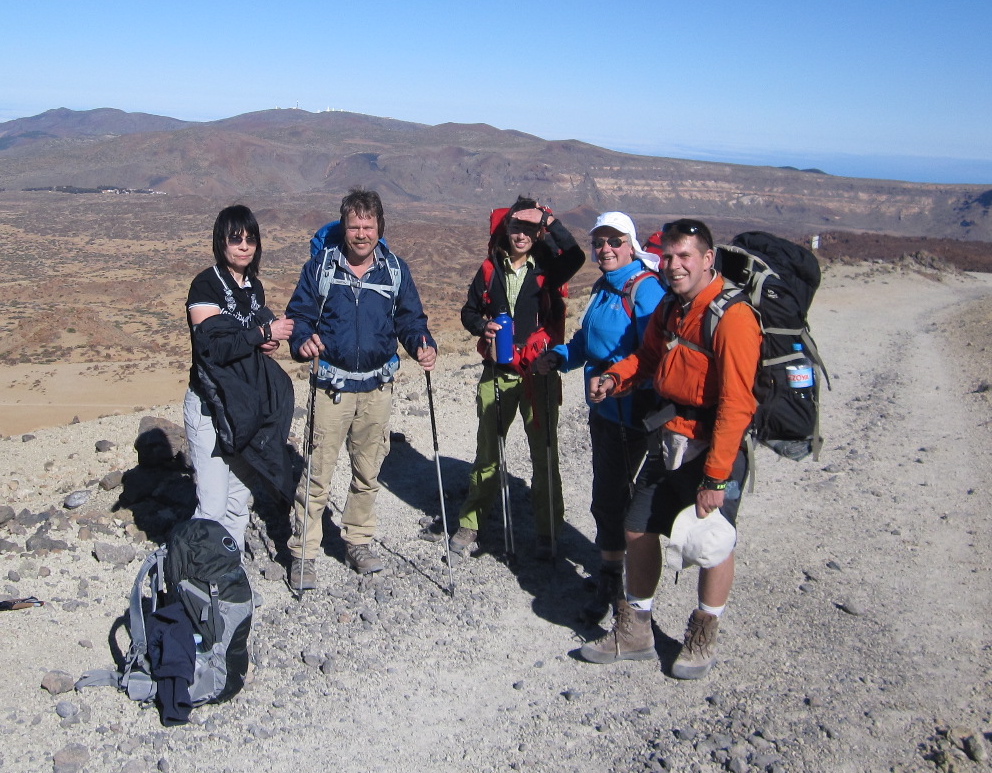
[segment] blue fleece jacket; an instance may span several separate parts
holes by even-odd
[[[634,352],[640,344],[652,313],[665,295],[665,289],[655,274],[638,282],[634,294],[634,315],[632,319],[623,306],[623,289],[628,280],[647,269],[640,260],[635,260],[626,266],[604,274],[594,287],[594,293],[584,315],[581,327],[567,344],[555,347],[554,351],[563,357],[564,361],[560,369],[564,372],[583,366],[587,384],[591,377],[599,375],[609,366]],[[649,382],[646,387],[622,398],[608,398],[598,404],[590,404],[591,411],[608,420],[639,428],[645,410],[654,403],[652,386]]]
[[[391,286],[392,280],[387,261],[385,244],[380,241],[372,268],[360,281],[349,272],[338,249],[334,248],[327,262],[335,277],[349,284],[331,284],[318,321],[317,316],[322,304],[319,287],[323,253],[319,253],[304,265],[295,291],[287,307],[286,316],[294,320],[295,326],[289,342],[291,354],[299,361],[299,347],[317,331],[325,347],[321,359],[342,370],[353,372],[367,372],[381,368],[397,355],[397,339],[412,358],[425,340],[428,347],[438,348],[427,327],[427,318],[408,266],[403,260],[393,256],[400,268],[401,280],[396,298],[364,287],[368,285]],[[371,377],[361,380],[348,379],[340,391],[365,392],[380,386],[379,378]]]

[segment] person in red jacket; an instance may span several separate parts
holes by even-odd
[[[494,232],[489,254],[469,287],[461,315],[463,327],[481,340],[479,349],[486,361],[477,387],[477,448],[467,493],[459,513],[459,528],[449,539],[450,550],[460,553],[478,546],[478,535],[500,490],[499,461],[499,428],[504,440],[515,415],[520,414],[529,444],[533,473],[531,489],[537,539],[534,554],[540,560],[553,560],[564,521],[564,505],[559,467],[557,431],[561,384],[557,373],[543,378],[530,374],[530,365],[545,348],[562,343],[566,308],[561,288],[578,272],[586,255],[562,222],[531,198],[520,196]],[[502,310],[513,318],[514,363],[497,364],[490,348],[501,325],[495,321]]]
[[[681,219],[664,225],[662,269],[676,300],[661,304],[653,315],[640,348],[590,384],[590,401],[599,401],[651,379],[658,394],[673,405],[675,415],[662,426],[656,449],[650,453],[639,477],[626,517],[627,563],[626,599],[621,602],[610,633],[581,647],[582,656],[595,663],[656,658],[650,611],[661,573],[661,533],[669,537],[675,518],[684,508],[695,505],[696,518],[705,519],[717,511],[734,525],[748,465],[742,443],[757,406],[752,390],[760,362],[761,332],[754,311],[745,303],[730,305],[713,333],[711,352],[704,348],[703,326],[709,304],[724,288],[723,278],[714,267],[715,254],[711,230],[699,220]],[[699,570],[698,607],[690,617],[682,649],[671,670],[674,677],[692,679],[703,677],[713,665],[719,619],[728,600],[734,576],[733,551],[720,564]]]

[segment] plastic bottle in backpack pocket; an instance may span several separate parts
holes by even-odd
[[[496,347],[496,362],[500,364],[512,364],[514,360],[514,347],[513,343],[514,339],[513,320],[509,313],[505,310],[502,310],[493,321],[500,325],[500,329],[496,333],[495,341]]]
[[[802,343],[794,343],[792,347],[794,352],[800,353],[800,358],[791,361],[786,366],[786,375],[790,386],[799,399],[814,400],[814,387],[815,381],[813,363],[803,352]]]

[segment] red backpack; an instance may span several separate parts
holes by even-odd
[[[565,317],[563,313],[559,319],[553,319],[535,330],[523,345],[514,345],[514,360],[511,366],[522,375],[527,375],[531,364],[548,348],[564,343],[565,325]],[[490,292],[495,270],[494,256],[505,220],[510,212],[509,206],[492,210],[490,217],[490,238],[488,248],[489,254],[480,267],[485,283],[482,299],[487,306],[492,303]],[[566,283],[555,289],[544,290],[545,274],[536,275],[536,280],[541,291],[541,318],[548,321],[552,315],[553,302],[552,293],[556,294],[563,299],[568,298],[568,284]],[[477,350],[484,359],[491,359],[490,342],[482,335],[477,345]],[[552,214],[550,207],[540,207],[548,214]]]

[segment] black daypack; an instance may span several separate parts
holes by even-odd
[[[165,725],[186,723],[192,708],[207,703],[220,703],[233,697],[243,688],[249,662],[248,643],[253,611],[253,595],[241,562],[241,553],[234,539],[218,522],[196,518],[177,525],[166,544],[146,556],[132,586],[128,613],[131,642],[121,670],[96,670],[85,672],[75,685],[77,690],[88,686],[111,685],[126,693],[130,699],[143,703],[158,702]]]
[[[230,699],[243,688],[249,662],[248,642],[254,606],[251,586],[241,562],[241,552],[234,538],[217,522],[206,519],[191,519],[176,526],[171,534],[165,568],[165,578],[171,597],[178,599],[194,627],[194,639],[198,640],[196,669],[190,695],[193,705],[222,702]]]
[[[726,309],[737,303],[745,302],[756,312],[762,332],[761,362],[753,391],[758,405],[750,430],[751,437],[783,456],[797,461],[811,454],[817,460],[822,443],[819,431],[819,383],[824,376],[829,390],[829,377],[810,332],[806,316],[821,278],[817,258],[806,248],[768,233],[753,231],[738,234],[729,245],[716,245],[715,267],[724,277],[724,290],[709,304],[702,328],[704,344],[702,348],[683,343],[711,355],[713,334]],[[789,384],[786,368],[806,354],[814,365],[813,400],[804,399]],[[804,352],[794,352],[794,343],[802,343]]]

